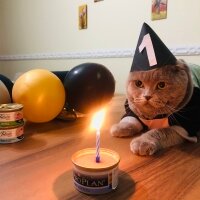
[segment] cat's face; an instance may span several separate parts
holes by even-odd
[[[152,119],[159,115],[169,115],[176,111],[186,98],[185,98],[187,94],[188,90],[189,76],[187,70],[184,70],[183,67],[177,66],[167,66],[147,71],[142,71],[130,72],[130,74],[127,83],[127,97],[130,109],[136,114],[140,117],[148,119]]]

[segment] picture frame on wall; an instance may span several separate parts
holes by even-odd
[[[151,19],[154,20],[166,19],[167,17],[167,0],[152,0],[152,6],[151,15]]]
[[[79,30],[83,29],[87,29],[87,4],[86,4],[79,6],[78,10],[79,10],[78,14],[79,12]]]

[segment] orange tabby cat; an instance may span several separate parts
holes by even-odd
[[[118,124],[113,125],[111,129],[111,135],[118,137],[132,136],[141,133],[145,133],[132,140],[130,147],[133,152],[140,155],[151,155],[160,149],[182,143],[186,139],[194,142],[198,141],[196,135],[200,127],[200,88],[194,86],[191,77],[199,77],[195,74],[192,76],[189,68],[186,63],[181,60],[177,60],[174,56],[157,35],[145,22],[142,27],[128,79],[126,89],[127,99],[125,105],[126,113]]]
[[[198,89],[193,87],[189,68],[183,61],[177,61],[176,66],[167,66],[147,71],[130,72],[127,83],[126,92],[127,90],[126,114],[119,123],[112,126],[111,131],[111,135],[119,137],[132,136],[141,132],[148,130],[145,134],[133,139],[130,145],[132,151],[137,154],[142,155],[151,155],[160,149],[181,143],[186,139],[193,141],[197,141],[195,135],[200,126],[200,120],[198,116],[200,116],[200,93]]]

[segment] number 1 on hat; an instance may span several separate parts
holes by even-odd
[[[157,62],[154,49],[153,46],[151,38],[149,33],[145,35],[144,35],[143,39],[139,47],[139,50],[140,54],[142,52],[145,47],[146,49],[147,55],[150,67],[156,65],[157,63]]]

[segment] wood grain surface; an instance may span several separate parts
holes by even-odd
[[[96,196],[85,195],[79,192],[74,188],[72,176],[72,168],[71,157],[73,153],[84,148],[95,147],[95,134],[89,130],[89,126],[91,118],[90,116],[84,117],[72,122],[67,121],[55,120],[47,123],[37,124],[27,122],[25,126],[25,139],[20,142],[12,144],[0,144],[0,200],[76,200],[89,199],[105,200],[113,199],[126,200],[130,199],[137,200],[174,200],[178,199],[189,200],[200,200],[200,144],[187,143],[163,150],[152,156],[139,156],[132,154],[129,148],[129,144],[132,138],[115,138],[110,136],[109,131],[112,124],[119,121],[124,111],[123,105],[125,98],[124,96],[115,96],[109,106],[104,125],[101,131],[101,147],[112,149],[119,153],[121,160],[119,166],[120,171],[119,176],[119,184],[116,190],[107,194]]]

